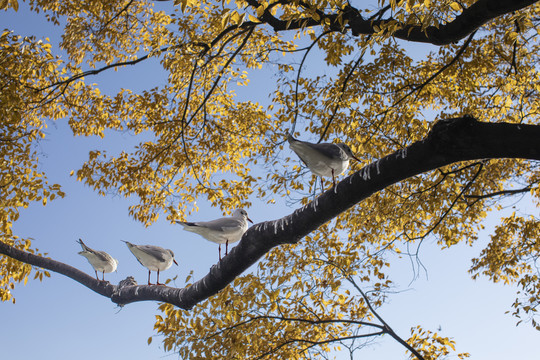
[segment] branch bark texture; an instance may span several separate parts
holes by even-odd
[[[174,288],[163,286],[138,285],[125,280],[118,286],[97,280],[81,271],[63,263],[24,252],[0,242],[0,253],[26,263],[60,273],[73,279],[120,305],[147,300],[169,303],[184,309],[189,309],[220,291],[267,253],[274,247],[284,244],[297,243],[306,235],[376,192],[407,178],[457,162],[490,158],[514,158],[540,160],[540,126],[516,124],[479,122],[473,118],[465,116],[437,122],[426,138],[370,164],[345,179],[310,203],[281,219],[259,223],[251,227],[244,235],[239,244],[235,247],[217,264],[212,267],[207,275],[187,288]]]
[[[529,6],[537,2],[539,0],[479,0],[468,8],[464,9],[455,19],[450,22],[437,27],[431,26],[424,28],[420,26],[405,26],[392,35],[395,37],[410,41],[429,43],[436,45],[444,45],[456,42],[466,37],[488,22],[500,16],[520,10]],[[349,20],[353,35],[366,34],[374,33],[373,26],[378,25],[383,22],[387,22],[393,19],[385,19],[372,22],[362,18],[359,13]]]
[[[391,35],[408,41],[430,43],[436,45],[445,45],[457,42],[469,35],[488,22],[500,16],[521,10],[537,2],[539,0],[479,0],[469,7],[465,9],[451,21],[438,27],[432,26],[425,28],[420,25],[413,25],[401,24],[402,28]],[[338,31],[343,31],[336,14],[325,14],[318,10],[320,21],[309,17],[292,21],[282,20],[272,15],[268,8],[259,19],[271,26],[275,32],[300,29],[309,26],[321,26],[327,18],[330,23],[329,28]],[[346,28],[350,30],[354,36],[363,35],[368,35],[376,33],[376,27],[380,28],[382,24],[395,20],[390,17],[373,19],[364,18],[356,8],[349,6],[343,9],[343,19],[348,21]],[[261,6],[257,0],[247,0],[248,4],[255,9]]]

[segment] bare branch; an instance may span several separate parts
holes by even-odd
[[[61,262],[36,255],[17,249],[0,240],[0,253],[25,263],[52,271],[66,276],[71,278],[99,294],[110,298],[115,288],[116,287],[107,282],[97,280],[93,277],[71,266]]]
[[[452,59],[452,60],[443,66],[436,72],[420,85],[416,86],[409,92],[402,97],[396,102],[391,105],[391,108],[399,104],[411,95],[416,92],[423,89],[426,86],[438,76],[455,63],[464,52],[469,45],[473,38],[476,32],[475,30],[468,38]]]
[[[322,345],[327,344],[333,342],[363,338],[368,337],[379,336],[385,334],[385,331],[378,331],[380,332],[373,333],[356,335],[331,339],[317,341],[305,339],[295,338],[297,339],[289,339],[280,344],[272,349],[260,355],[255,359],[261,359],[271,354],[277,350],[287,345],[295,343],[307,343],[311,345],[310,347],[318,345]]]
[[[123,8],[112,17],[102,26],[98,32],[99,33],[101,32],[110,24],[117,18],[125,11],[127,11],[128,7],[134,2],[134,0],[130,0]]]
[[[334,263],[330,261],[323,261],[326,263],[331,265],[340,271],[343,275],[349,282],[361,295],[368,307],[370,311],[377,319],[377,320],[383,325],[379,327],[382,329],[382,332],[388,334],[413,354],[420,360],[425,360],[420,353],[399,336],[395,332],[382,317],[378,313],[375,309],[373,305],[365,292],[361,288],[350,274],[341,267]]]
[[[264,316],[260,315],[241,322],[234,325],[221,330],[205,338],[206,340],[219,335],[225,332],[256,321],[263,320],[274,320],[292,322],[301,322],[308,323],[313,325],[330,324],[336,323],[341,324],[351,324],[355,325],[377,327],[375,328],[383,329],[384,327],[378,324],[363,321],[359,321],[346,319],[320,319],[314,320],[303,318],[292,318],[286,317],[272,316],[268,315]]]
[[[320,143],[324,138],[340,106],[340,103],[343,97],[344,92],[347,86],[349,80],[354,73],[355,70],[358,66],[362,60],[367,49],[367,48],[363,48],[362,52],[358,59],[355,62],[348,73],[343,82],[338,101],[337,101],[330,117],[319,139],[318,143]]]
[[[305,61],[308,55],[311,50],[318,42],[322,37],[330,33],[330,31],[325,31],[318,36],[306,49],[299,66],[296,79],[295,90],[295,115],[290,133],[294,133],[298,115],[298,91],[300,75]]]
[[[462,188],[460,192],[448,207],[441,217],[436,221],[434,225],[429,228],[424,234],[413,238],[410,238],[405,232],[405,236],[412,241],[425,238],[437,228],[452,210],[457,202],[462,196],[465,191],[469,188],[480,174],[483,168],[483,163],[479,163],[478,162],[479,166],[477,171],[469,182]]]
[[[532,190],[532,185],[530,185],[526,187],[521,189],[511,190],[504,190],[487,194],[479,195],[464,195],[465,198],[482,199],[489,198],[497,196],[512,195],[525,193],[530,192],[531,188]]]

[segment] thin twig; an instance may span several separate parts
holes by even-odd
[[[363,48],[362,52],[359,58],[355,62],[351,69],[345,78],[340,91],[339,99],[338,99],[331,115],[317,143],[320,143],[324,138],[336,114],[338,109],[348,82],[351,77],[358,66],[362,60],[364,55],[367,48]],[[369,41],[369,35],[368,38]]]
[[[294,133],[298,115],[298,93],[299,81],[302,68],[304,63],[307,58],[307,56],[311,50],[318,42],[321,38],[331,32],[332,31],[326,31],[322,33],[310,44],[310,45],[307,49],[302,58],[301,62],[299,66],[296,80],[295,91],[295,116],[293,121],[292,130],[289,132],[292,134]]]
[[[260,315],[262,316],[257,316],[228,327],[206,337],[205,340],[210,339],[223,333],[259,320],[273,320],[293,322],[297,322],[308,323],[314,325],[327,324],[338,323],[351,324],[365,326],[369,326],[378,328],[382,330],[384,327],[378,324],[371,323],[362,321],[358,321],[346,319],[323,319],[313,320],[302,318],[292,318],[275,316],[265,315],[266,316]]]
[[[125,11],[127,10],[130,5],[134,2],[134,0],[130,0],[123,8],[110,19],[104,24],[98,32],[98,34],[102,32],[105,28],[117,18]]]
[[[457,197],[453,201],[443,214],[429,230],[422,235],[417,237],[411,238],[407,236],[412,241],[425,238],[439,226],[446,217],[451,211],[457,202],[462,196],[464,192],[468,190],[468,189],[480,174],[483,168],[484,164],[480,162],[478,165],[480,165],[477,171],[472,178],[459,193]]]
[[[532,188],[532,184],[522,189],[510,190],[504,190],[491,193],[482,195],[464,195],[465,198],[482,199],[488,198],[496,196],[508,195],[512,195],[524,193],[529,192]]]

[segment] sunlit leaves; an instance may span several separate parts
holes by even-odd
[[[15,288],[15,283],[23,283],[25,286],[30,278],[31,280],[31,273],[34,272],[33,279],[38,279],[42,281],[44,277],[50,277],[50,273],[41,269],[34,269],[31,265],[23,263],[6,256],[0,256],[0,272],[3,276],[0,277],[0,301],[10,301],[15,303],[15,299],[12,295],[11,291]],[[47,254],[39,254],[37,249],[31,249],[31,239],[22,239],[16,236],[9,236],[1,235],[0,240],[3,242],[18,249],[43,256]]]
[[[116,150],[97,147],[72,175],[101,195],[116,194],[134,199],[129,214],[148,226],[164,215],[169,220],[182,219],[197,208],[197,201],[204,201],[226,213],[239,206],[249,206],[256,195],[268,202],[304,204],[318,194],[320,184],[286,148],[285,135],[291,131],[306,141],[346,141],[362,161],[351,165],[351,172],[425,137],[436,120],[469,113],[485,121],[538,124],[539,87],[538,6],[495,18],[468,39],[448,45],[419,47],[394,38],[395,33],[416,30],[426,35],[469,10],[474,1],[431,0],[379,1],[379,8],[368,7],[352,10],[348,1],[207,1],[177,0],[157,12],[154,2],[104,0],[95,2],[30,1],[30,6],[64,29],[60,49],[68,56],[62,63],[54,54],[50,43],[4,31],[0,39],[2,133],[0,139],[1,201],[0,217],[3,240],[31,252],[30,241],[17,239],[9,232],[21,209],[33,202],[44,204],[63,195],[59,185],[50,185],[39,168],[35,146],[46,134],[47,121],[68,121],[74,135],[108,139],[115,132],[134,140]],[[161,304],[155,327],[165,350],[176,350],[182,358],[298,358],[321,355],[335,350],[331,342],[377,331],[367,298],[375,309],[382,305],[393,287],[390,256],[420,256],[419,247],[428,238],[443,248],[462,242],[474,243],[483,218],[496,205],[492,197],[516,182],[525,183],[534,199],[540,195],[538,166],[534,163],[514,160],[489,160],[456,164],[405,180],[378,193],[295,245],[275,248],[255,269],[189,312]],[[533,319],[540,287],[535,269],[538,220],[515,216],[505,220],[473,267],[475,274],[484,274],[494,280],[520,284],[523,295],[514,305],[516,315]],[[107,73],[137,66],[142,62],[152,62],[163,76],[158,84],[105,88],[102,82]],[[451,339],[417,328],[408,341],[431,360],[445,355],[455,346]],[[14,283],[27,281],[30,267],[1,258],[1,299],[8,300]],[[365,35],[351,34],[352,14],[367,19]],[[273,73],[263,80],[265,85],[251,92],[250,80]],[[1,1],[0,9],[16,9],[18,1]],[[236,94],[247,88],[241,100]],[[374,175],[363,171],[364,179]]]
[[[331,349],[323,343],[333,338],[346,337],[360,329],[367,332],[371,331],[371,326],[361,320],[368,321],[364,302],[352,295],[348,290],[338,295],[329,285],[329,281],[319,281],[313,276],[314,282],[297,281],[304,269],[291,269],[284,273],[277,273],[272,269],[261,266],[256,275],[248,275],[237,279],[233,287],[227,288],[201,306],[186,312],[164,304],[160,308],[167,316],[158,318],[155,327],[166,336],[164,343],[166,347],[174,346],[181,356],[196,357],[237,355],[250,358],[264,355],[273,357],[300,358],[299,350],[312,353],[313,343],[320,342],[325,351]],[[308,257],[304,263],[313,270]]]
[[[6,10],[10,8],[12,8],[16,11],[17,11],[19,6],[18,1],[19,0],[3,0],[1,1],[0,2],[0,10]]]
[[[423,329],[419,326],[411,329],[411,337],[406,341],[419,352],[424,359],[429,360],[443,359],[452,352],[455,351],[455,342],[448,337],[444,337],[436,333]],[[457,358],[462,359],[469,358],[471,354],[465,353],[456,354]]]
[[[512,283],[518,284],[521,289],[520,296],[513,304],[514,310],[513,314],[523,320],[530,320],[535,328],[540,328],[535,319],[536,309],[540,302],[540,280],[538,276],[538,259],[540,255],[540,245],[537,241],[540,237],[540,219],[531,216],[527,218],[514,214],[504,219],[496,229],[487,248],[482,251],[479,258],[473,260],[473,265],[470,270],[475,278],[482,274],[487,276],[495,282]]]
[[[0,240],[12,244],[18,248],[30,251],[30,240],[21,240],[12,234],[12,223],[18,219],[20,209],[28,207],[31,202],[39,202],[45,205],[52,199],[65,196],[58,184],[49,184],[44,173],[38,169],[38,153],[35,145],[45,136],[46,117],[55,118],[54,107],[37,90],[54,78],[59,61],[52,55],[50,44],[33,38],[23,38],[5,30],[0,36],[0,80],[1,88],[0,95],[2,126],[0,130],[0,221]],[[0,257],[0,273],[3,274],[0,281],[1,300],[12,300],[10,292],[15,282],[27,281],[31,267],[8,258]],[[43,273],[39,272],[35,275],[43,278]]]

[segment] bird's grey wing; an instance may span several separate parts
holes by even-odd
[[[206,222],[200,222],[196,223],[196,225],[205,227],[211,230],[215,231],[224,232],[226,233],[231,231],[235,231],[242,227],[242,220],[230,217],[225,217],[227,218],[222,218]]]
[[[305,166],[309,166],[305,158],[307,154],[307,153],[311,152],[311,143],[305,142],[295,139],[290,136],[289,141],[289,145],[290,147],[297,155],[304,164]]]
[[[306,166],[308,166],[307,162],[304,160],[302,156],[304,154],[301,152],[299,152],[295,150],[295,152],[298,156],[302,163]]]
[[[321,143],[319,144],[310,144],[313,148],[320,152],[323,155],[331,159],[339,159],[343,157],[342,150],[336,144],[330,143]]]
[[[159,247],[153,246],[144,245],[140,245],[139,244],[138,249],[147,254],[157,259],[161,262],[166,261],[164,257],[165,249]]]
[[[109,262],[112,258],[108,253],[101,251],[93,251],[93,254],[101,261],[105,262]]]
[[[341,150],[336,144],[328,143],[324,143],[318,144],[297,140],[295,142],[291,143],[290,147],[300,158],[307,166],[307,158],[317,153],[321,155],[330,159],[339,159],[343,157]]]

